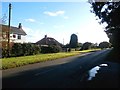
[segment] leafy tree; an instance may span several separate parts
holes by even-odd
[[[2,17],[1,19],[0,17],[0,24],[6,24],[7,20],[7,17],[5,13]]]
[[[72,34],[71,36],[70,43],[70,48],[77,48],[78,44],[78,38],[76,34]]]
[[[110,47],[110,43],[105,41],[103,43],[102,41],[99,45],[99,46],[101,49],[108,48]]]
[[[92,48],[92,43],[90,42],[87,42],[83,43],[81,50],[87,50],[91,48]]]
[[[101,0],[97,0],[97,1],[96,3],[96,0],[89,0],[89,3],[93,6],[90,8],[92,8],[91,12],[94,13],[95,13],[95,14],[100,20],[100,24],[104,24],[105,23],[107,24],[105,28],[106,29],[105,31],[109,38],[111,43],[112,43],[114,48],[116,48],[120,50],[120,35],[119,37],[120,33],[120,1],[117,2],[116,0],[111,0],[114,2],[112,2],[109,0],[104,0],[104,2],[98,2],[98,1],[102,1]]]
[[[70,47],[69,44],[67,44],[63,46],[65,47],[63,48],[69,48]]]

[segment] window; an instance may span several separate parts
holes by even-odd
[[[21,39],[21,35],[18,35],[18,39]]]
[[[13,38],[16,38],[16,35],[13,35]]]

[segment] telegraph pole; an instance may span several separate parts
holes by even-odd
[[[8,58],[10,55],[10,28],[11,16],[11,2],[9,5],[9,17],[8,30],[8,46],[7,44],[8,48],[8,54],[7,52],[8,56],[7,54]]]

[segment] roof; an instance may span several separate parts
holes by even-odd
[[[22,35],[27,35],[23,29],[21,28],[11,26],[10,29],[10,33],[12,33]],[[6,25],[2,25],[2,31],[7,31],[8,26]]]
[[[62,46],[62,44],[58,42],[58,41],[53,38],[49,37],[44,37],[44,38],[40,40],[37,42],[36,43],[36,44],[43,45],[57,45]]]

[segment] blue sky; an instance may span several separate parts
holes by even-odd
[[[78,37],[78,41],[82,43],[87,42],[98,43],[104,41],[109,41],[106,34],[105,33],[103,27],[103,25],[99,25],[94,14],[92,13],[90,13],[90,4],[86,2],[11,2],[12,6],[12,12],[11,25],[14,26],[18,26],[19,23],[22,23],[23,28],[26,32],[27,33],[26,40],[28,42],[36,42],[44,37],[44,35],[47,35],[48,37],[52,37],[54,38],[61,43],[65,43],[63,44],[69,43],[71,34],[75,33]],[[6,14],[7,18],[8,16],[8,7],[9,3],[7,2],[2,2],[2,15]]]

